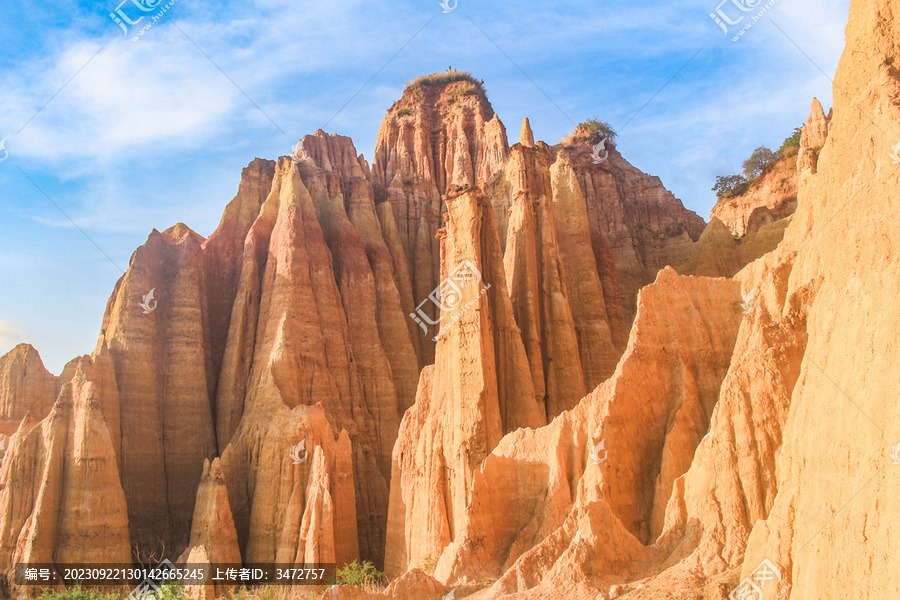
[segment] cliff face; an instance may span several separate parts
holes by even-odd
[[[506,285],[502,254],[489,202],[472,187],[447,196],[447,226],[442,231],[442,274],[458,287],[456,306],[443,311],[442,317],[450,323],[438,338],[435,364],[423,370],[415,405],[405,414],[400,435],[394,448],[391,503],[388,527],[386,570],[395,574],[437,556],[465,525],[473,472],[506,433],[520,427],[533,427],[546,423],[544,406],[533,390],[527,357],[515,320]]]
[[[436,235],[445,209],[441,197],[451,186],[483,185],[507,158],[508,148],[505,128],[491,107],[480,83],[465,80],[442,84],[408,86],[402,99],[395,103],[384,117],[379,132],[373,163],[373,178],[383,189],[390,204],[411,278],[411,289],[417,304],[428,297],[440,282],[440,250]],[[419,340],[425,365],[434,361],[434,343],[427,332],[420,332]],[[439,309],[427,303],[423,309],[427,317],[437,318]]]
[[[6,577],[12,579],[16,563],[68,562],[115,563],[130,562],[129,522],[125,497],[120,480],[119,448],[120,444],[119,399],[114,387],[110,387],[113,377],[110,357],[101,353],[94,358],[82,357],[72,364],[71,377],[62,387],[52,407],[42,420],[26,415],[9,439],[0,474],[0,557]],[[43,368],[39,360],[33,368]]]
[[[724,223],[735,237],[742,237],[753,228],[763,223],[776,221],[789,216],[796,210],[797,202],[799,155],[779,158],[769,170],[744,193],[736,196],[720,199],[710,212],[710,220],[717,219]]]
[[[527,122],[523,126],[523,143],[512,146],[509,159],[487,186],[504,254],[507,287],[529,360],[536,392],[544,400],[547,416],[551,418],[563,410],[570,408],[587,392],[611,375],[625,342],[626,326],[618,295],[618,280],[613,269],[601,270],[593,248],[585,201],[566,155],[555,157],[546,143],[535,147]],[[598,248],[604,257],[612,255],[601,236]]]
[[[900,83],[890,64],[900,45],[897,0],[853,1],[846,49],[836,77],[834,117],[828,122],[815,102],[800,153],[799,204],[778,248],[739,271],[734,281],[680,277],[663,270],[655,284],[642,290],[628,348],[612,378],[543,428],[508,433],[475,473],[466,524],[440,556],[436,573],[440,580],[463,585],[485,577],[498,579],[478,597],[567,598],[669,598],[722,597],[743,588],[765,559],[778,569],[758,594],[763,598],[880,597],[897,588],[898,560],[887,549],[896,528],[891,519],[892,451],[900,422],[888,398],[897,381],[892,369],[899,359],[892,339],[900,328],[892,290],[900,265],[891,251],[898,241],[895,192],[900,174],[889,153],[896,142]],[[625,436],[633,419],[642,429]],[[717,339],[697,337],[715,331]]]
[[[764,554],[784,565],[798,597],[827,596],[877,597],[900,587],[898,557],[882,550],[896,534],[895,505],[888,500],[894,495],[897,467],[889,457],[900,432],[900,416],[890,398],[896,391],[898,352],[895,340],[900,323],[895,288],[900,268],[895,249],[900,235],[895,225],[900,207],[895,199],[900,173],[890,153],[898,138],[900,80],[891,64],[900,50],[900,3],[891,0],[855,1],[851,3],[846,48],[836,73],[833,118],[827,127],[827,139],[818,155],[815,173],[801,184],[799,207],[777,258],[793,263],[787,282],[787,299],[807,288],[814,289],[807,318],[808,341],[792,397],[777,473],[778,493],[767,519],[754,527],[748,542],[746,566]],[[827,442],[832,445],[828,452],[817,451]],[[827,565],[847,564],[840,572]],[[846,560],[852,556],[866,556],[867,560]]]
[[[371,192],[346,199],[342,190],[352,191],[366,173],[348,139],[321,135],[304,140],[311,156],[296,163],[284,158],[276,167],[270,192],[248,234],[217,397],[221,437],[232,445],[230,459],[223,463],[239,538],[247,555],[263,560],[297,544],[297,536],[282,519],[291,514],[305,514],[312,484],[322,488],[316,502],[332,503],[338,494],[344,510],[328,522],[322,535],[349,543],[380,562],[383,545],[391,449],[412,382],[411,370],[418,364],[407,328],[402,319],[399,294],[390,276],[390,262],[383,240],[368,254],[366,242],[378,229]],[[258,469],[270,459],[283,464],[291,447],[304,441],[315,471],[284,466],[290,474]],[[361,234],[348,215],[348,206],[355,219],[375,231]],[[237,426],[232,432],[224,428],[223,413]],[[313,440],[323,448],[324,455],[314,454]],[[267,434],[278,424],[282,433]],[[335,441],[342,429],[348,434]],[[389,325],[400,323],[399,332]],[[336,473],[339,464],[347,470]]]
[[[563,413],[550,424],[537,430],[521,430],[506,436],[475,474],[467,526],[442,553],[437,572],[439,580],[501,578],[491,587],[491,597],[522,591],[543,583],[545,595],[565,579],[582,587],[617,584],[635,571],[626,562],[651,557],[643,546],[656,538],[674,481],[689,467],[699,440],[705,435],[722,379],[727,371],[740,321],[738,284],[729,281],[681,278],[668,268],[640,295],[638,315],[627,349],[613,377],[585,397],[574,409]]]
[[[687,209],[665,188],[657,177],[645,174],[626,161],[614,147],[607,148],[607,159],[597,165],[594,161],[589,137],[580,129],[574,133],[571,146],[566,149],[585,197],[594,250],[602,269],[611,270],[603,245],[608,245],[618,280],[622,306],[628,324],[633,321],[636,309],[636,295],[640,288],[654,281],[657,273],[664,266],[683,262],[693,243],[699,239],[705,225],[702,218]]]
[[[748,218],[742,239],[716,218],[706,228],[655,180],[631,167],[614,149],[597,165],[584,138],[563,149],[535,141],[527,121],[512,148],[480,87],[470,80],[412,85],[384,119],[372,169],[347,138],[320,132],[305,137],[297,156],[251,162],[217,230],[206,240],[182,224],[150,235],[111,294],[96,351],[69,363],[59,378],[45,371],[35,350],[24,344],[0,359],[0,565],[8,577],[16,562],[125,562],[163,557],[202,562],[374,562],[398,578],[383,597],[439,596],[452,587],[480,598],[723,598],[765,558],[779,566],[781,578],[766,588],[764,598],[877,597],[900,586],[898,562],[886,550],[893,535],[889,454],[900,422],[891,406],[900,322],[895,305],[898,172],[888,152],[896,142],[900,85],[891,63],[898,50],[898,0],[854,0],[831,121],[814,101],[797,160],[798,209],[790,219]],[[326,597],[367,597],[361,589],[340,587]],[[226,590],[209,585],[191,592],[207,599]],[[416,569],[436,562],[435,580]]]
[[[451,185],[474,185],[484,190],[496,184],[491,178],[517,167],[506,163],[510,153],[505,128],[489,104],[481,83],[467,80],[438,84],[413,82],[385,116],[380,129],[372,169],[373,177],[391,204],[410,271],[413,295],[421,303],[439,283],[439,246],[435,236],[446,208],[440,198]],[[604,300],[613,316],[612,333],[621,353],[634,312],[637,289],[653,281],[659,268],[685,260],[684,254],[703,232],[704,220],[686,209],[657,179],[634,168],[613,148],[607,161],[597,166],[591,158],[591,145],[580,137],[568,151],[574,176],[568,186],[577,180],[584,203],[593,254],[603,287]],[[424,364],[433,362],[434,343],[427,332],[419,333]],[[508,215],[495,206],[501,241],[505,245]],[[522,147],[536,148],[529,124],[523,126]],[[439,309],[426,302],[422,310],[425,320],[437,320]],[[536,146],[555,156],[563,147],[550,148],[542,142]],[[503,211],[512,206],[507,197]]]

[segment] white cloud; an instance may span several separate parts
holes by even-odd
[[[0,355],[4,354],[20,343],[27,342],[28,338],[28,334],[23,330],[14,324],[8,321],[0,320]]]

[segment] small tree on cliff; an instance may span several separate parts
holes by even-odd
[[[716,182],[712,189],[718,198],[731,197],[742,194],[747,188],[749,184],[748,180],[742,175],[720,175],[716,177]]]
[[[588,141],[592,143],[598,142],[603,138],[613,143],[618,135],[608,122],[600,120],[596,118],[591,118],[579,124],[576,131],[582,130],[587,136]]]
[[[799,150],[802,131],[802,127],[796,127],[791,135],[787,137],[778,152],[783,156],[787,157],[795,155]]]
[[[777,161],[778,157],[776,153],[764,146],[760,146],[752,152],[751,156],[742,165],[744,177],[748,180],[753,181],[763,174],[772,165]]]

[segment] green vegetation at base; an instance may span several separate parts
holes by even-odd
[[[93,589],[85,589],[77,585],[72,588],[65,590],[55,590],[47,589],[39,596],[39,600],[120,600],[121,594],[103,592]]]
[[[353,562],[345,565],[337,569],[337,583],[352,585],[359,587],[364,587],[368,585],[377,585],[383,583],[384,579],[384,573],[380,572],[371,562],[354,560]]]
[[[37,600],[122,600],[128,594],[85,588],[78,585],[65,590],[45,589]],[[154,596],[156,600],[186,600],[186,595],[184,587],[181,583],[175,583],[161,586]]]

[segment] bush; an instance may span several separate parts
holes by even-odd
[[[785,139],[783,144],[779,149],[779,154],[786,157],[795,155],[799,149],[802,132],[802,127],[797,127],[790,136]]]
[[[359,562],[356,560],[337,569],[337,582],[340,586],[342,584],[353,585],[359,587],[363,587],[367,585],[381,583],[384,579],[384,574],[376,569],[374,565],[368,561]]]
[[[422,571],[430,575],[434,573],[437,565],[437,559],[432,557],[433,556],[429,556],[422,560],[420,567]]]
[[[175,582],[160,587],[160,589],[154,594],[157,600],[184,600],[186,597],[185,589],[183,584],[179,582]]]
[[[411,108],[403,108],[398,111],[398,116],[401,117],[407,116],[411,115],[413,111],[412,110]]]
[[[778,159],[778,155],[774,152],[764,146],[760,146],[752,152],[751,156],[742,165],[744,177],[748,180],[753,181],[765,173]]]
[[[750,183],[743,175],[728,175],[726,176],[720,175],[716,177],[716,183],[711,189],[715,192],[718,198],[725,198],[739,195],[746,191]]]
[[[607,122],[594,118],[579,123],[578,128],[584,131],[589,136],[588,139],[593,143],[598,142],[602,139],[606,139],[613,142],[616,138],[617,134],[611,126]]]
[[[419,77],[407,83],[406,89],[421,89],[431,86],[442,85],[459,81],[466,81],[472,83],[474,89],[484,92],[483,81],[475,78],[468,71],[458,70],[449,67],[447,71]]]

